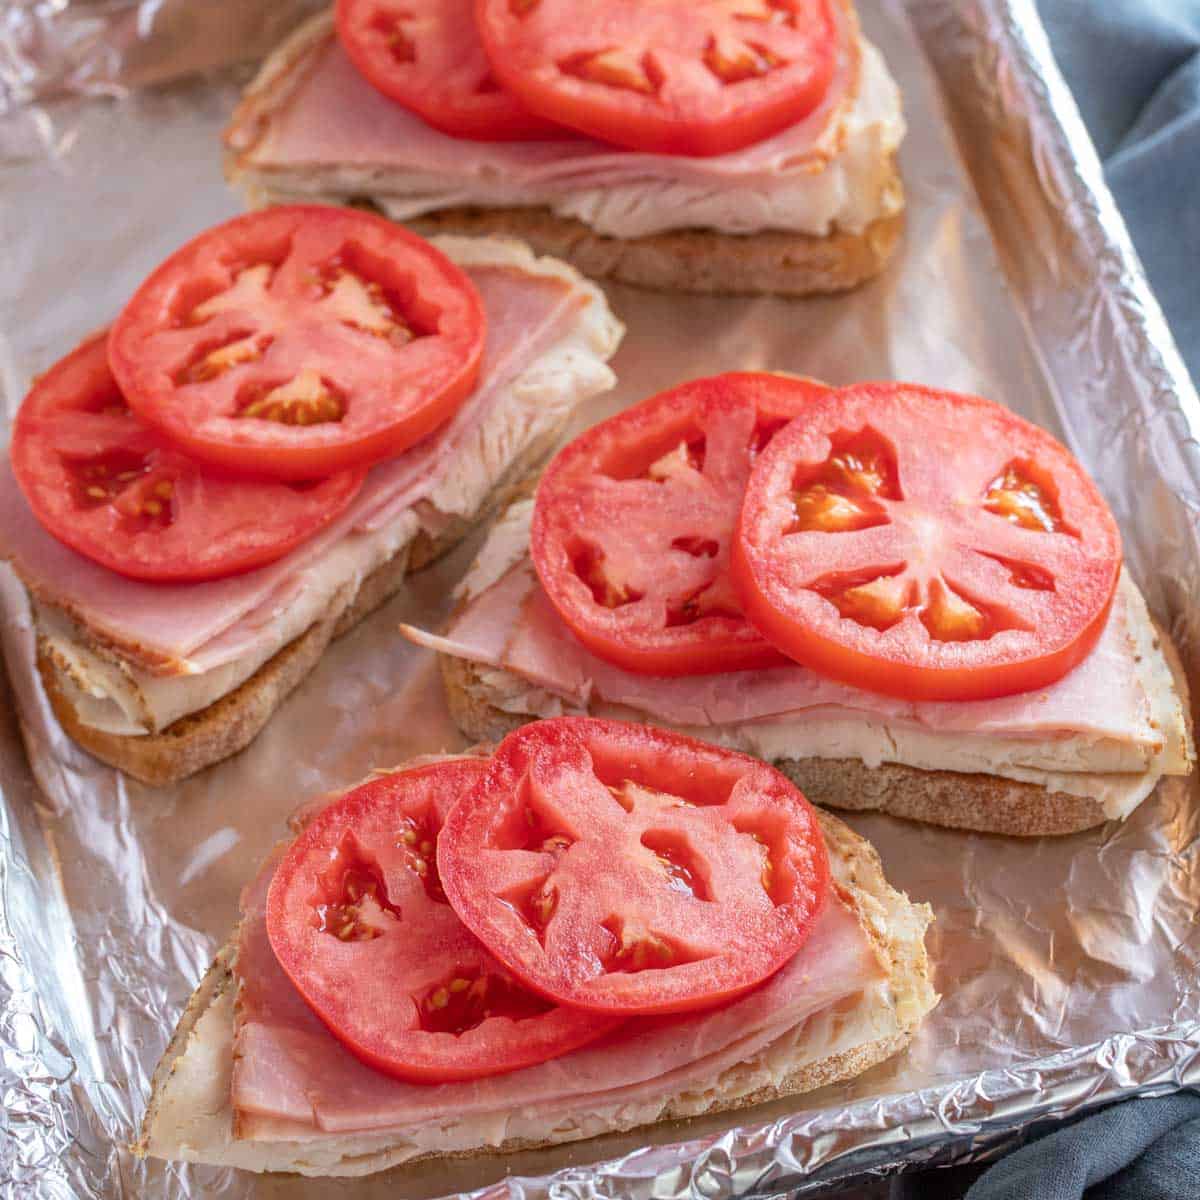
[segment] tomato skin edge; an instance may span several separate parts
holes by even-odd
[[[444,425],[478,385],[487,335],[487,318],[482,299],[466,271],[424,238],[380,215],[319,203],[285,205],[248,212],[202,230],[172,252],[149,273],[124,306],[109,330],[107,348],[109,367],[132,410],[184,453],[226,474],[288,482],[306,482],[355,467],[369,467],[405,451]],[[349,218],[376,226],[384,237],[398,239],[432,260],[468,302],[475,333],[468,365],[434,403],[426,405],[401,423],[335,446],[269,446],[249,440],[243,447],[200,436],[190,427],[185,416],[170,404],[171,395],[156,394],[149,401],[132,382],[142,379],[139,348],[129,330],[141,308],[160,309],[170,295],[172,275],[209,250],[217,232],[237,231],[277,216],[282,221],[339,222]]]
[[[673,651],[625,654],[619,645],[594,636],[582,634],[568,625],[568,631],[598,658],[631,673],[645,676],[676,678],[769,669],[788,666],[792,660],[774,646],[745,647],[727,646],[714,651],[707,651],[703,660],[698,660],[693,648],[681,647]]]
[[[599,1016],[626,1018],[665,1017],[714,1011],[760,988],[804,950],[811,933],[825,906],[837,900],[827,844],[816,809],[803,791],[778,769],[745,753],[656,726],[631,726],[628,722],[596,717],[558,717],[534,721],[511,732],[496,749],[497,758],[506,743],[551,726],[589,726],[603,730],[625,726],[645,730],[651,739],[657,737],[694,748],[705,754],[715,753],[741,760],[780,778],[799,801],[808,826],[812,831],[813,866],[816,874],[815,889],[820,898],[807,919],[800,942],[765,974],[745,984],[732,986],[718,995],[696,999],[666,1000],[656,1004],[617,1007],[614,1001],[591,1000],[575,989],[569,999],[546,988],[515,956],[499,953],[489,944],[488,949],[526,988],[552,1002]],[[447,896],[460,916],[463,909],[473,913],[481,906],[471,903],[477,896],[454,871],[449,846],[454,837],[438,843],[438,867]],[[471,798],[484,790],[490,779],[490,771],[449,811],[443,829],[448,831],[466,820]]]
[[[814,637],[799,637],[791,621],[777,610],[760,584],[749,550],[750,500],[755,487],[753,474],[737,520],[730,553],[730,579],[749,622],[788,659],[829,679],[860,690],[918,702],[961,702],[993,699],[1035,691],[1054,684],[1089,657],[1105,631],[1115,599],[1123,558],[1116,524],[1109,512],[1108,519],[1118,539],[1108,598],[1090,624],[1070,645],[1033,659],[959,670],[933,669],[887,661]],[[901,386],[914,391],[944,394],[915,385],[863,383],[855,386],[856,391]],[[943,393],[976,403],[981,398]],[[1051,436],[1034,426],[1043,437]]]
[[[355,68],[366,82],[394,103],[410,112],[432,128],[451,137],[486,143],[521,142],[567,139],[574,136],[572,132],[530,111],[513,98],[518,108],[525,108],[519,118],[508,122],[500,129],[484,115],[472,121],[459,112],[453,121],[438,120],[436,106],[419,109],[413,106],[395,90],[387,86],[386,78],[377,71],[371,57],[353,34],[351,9],[354,0],[337,0],[335,7],[335,22],[339,43]]]
[[[625,1022],[617,1018],[580,1024],[575,1037],[568,1039],[555,1054],[534,1053],[517,1056],[516,1061],[489,1059],[475,1062],[457,1068],[429,1060],[419,1061],[414,1056],[401,1067],[348,1036],[310,1000],[295,971],[295,952],[304,948],[284,934],[288,929],[287,906],[288,890],[297,873],[294,868],[285,877],[284,869],[297,845],[311,827],[336,806],[368,789],[386,785],[397,776],[423,776],[436,774],[448,767],[483,768],[484,760],[471,757],[452,757],[397,771],[370,779],[331,799],[290,843],[273,872],[262,916],[271,953],[299,996],[340,1045],[360,1061],[383,1074],[403,1081],[428,1085],[475,1080],[509,1073],[549,1061],[608,1036]],[[272,926],[279,930],[284,952],[277,948]],[[467,792],[474,787],[473,781],[467,781]],[[570,1010],[563,1009],[563,1014],[570,1020]],[[482,952],[489,957],[486,948],[481,946]]]

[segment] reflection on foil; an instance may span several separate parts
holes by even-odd
[[[128,1153],[156,1062],[193,985],[235,921],[238,892],[298,801],[419,753],[462,745],[445,712],[430,658],[394,635],[400,619],[436,624],[473,549],[466,546],[337,645],[249,751],[199,778],[161,792],[126,783],[73,747],[53,722],[35,679],[27,605],[12,577],[0,575],[1,631],[16,703],[42,799],[20,755],[13,713],[0,722],[0,1056],[5,1136],[0,1139],[0,1193],[11,1196],[216,1195],[228,1197],[433,1196],[462,1190],[526,1197],[804,1192],[850,1176],[991,1153],[1019,1137],[1021,1127],[1126,1094],[1200,1082],[1200,948],[1197,789],[1175,781],[1122,826],[1032,845],[928,829],[870,815],[851,819],[880,849],[890,878],[939,912],[931,943],[944,1000],[908,1054],[851,1083],[758,1110],[492,1162],[462,1161],[365,1181],[318,1183],[135,1161]],[[622,386],[589,409],[588,421],[682,378],[734,367],[776,367],[829,378],[906,377],[992,395],[1063,435],[1091,467],[1122,522],[1130,564],[1194,669],[1200,648],[1195,503],[1200,494],[1198,403],[1140,273],[1028,0],[863,0],[864,21],[902,81],[911,131],[902,156],[910,222],[900,261],[882,278],[852,296],[799,303],[674,298],[614,287],[612,301],[631,329],[616,364]],[[259,0],[51,3],[9,4],[0,33],[0,177],[0,386],[10,415],[32,375],[116,312],[143,276],[183,239],[238,209],[220,179],[218,134],[238,94],[228,75],[127,92],[132,85],[181,77],[266,46],[308,3]],[[968,187],[951,129],[979,190]]]
[[[324,7],[322,0],[273,0],[241,4],[202,2],[194,0],[94,0],[90,3],[72,3],[67,0],[13,0],[0,23],[0,114],[58,95],[121,96],[134,88],[168,81],[264,55],[305,15]]]

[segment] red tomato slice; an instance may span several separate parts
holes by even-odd
[[[728,575],[729,548],[752,462],[769,438],[828,388],[808,381],[764,374],[734,373],[693,382],[657,395],[591,429],[562,450],[547,470],[538,490],[531,536],[531,554],[544,590],[568,626],[595,654],[631,671],[662,675],[704,674],[777,665],[785,660],[745,619]]]
[[[745,498],[733,551],[733,576],[751,621],[787,655],[819,672],[856,687],[915,700],[970,700],[1036,689],[1061,678],[1090,652],[1105,626],[1122,560],[1119,530],[1101,495],[1078,462],[1054,438],[996,403],[912,385],[887,383],[859,386],[822,396],[775,438],[756,464]]]
[[[484,48],[501,83],[536,114],[610,143],[642,151],[695,156],[721,155],[758,142],[801,120],[822,101],[836,65],[839,34],[829,0],[607,0],[602,4],[580,4],[575,0],[476,0],[476,14]]]
[[[562,718],[530,724],[504,738],[480,783],[451,810],[438,843],[438,863],[447,896],[467,927],[529,987],[566,1005],[611,1014],[673,1013],[711,1006],[750,990],[785,964],[801,948],[826,898],[829,885],[827,854],[814,811],[799,791],[779,772],[754,759],[651,727],[582,718]]]
[[[375,779],[353,790],[319,813],[292,845],[272,880],[267,903],[267,932],[277,959],[307,1003],[346,1047],[374,1068],[404,1079],[429,1083],[474,1078],[510,1071],[556,1057],[613,1030],[618,1021],[553,1006],[518,984],[461,923],[442,892],[434,850],[445,814],[483,776],[485,760],[458,758]]]
[[[155,582],[192,582],[234,574],[275,560],[331,522],[355,498],[366,471],[346,471],[307,486],[219,477],[168,445],[129,410],[108,367],[104,332],[91,338],[39,378],[17,414],[10,451],[14,474],[39,522],[57,538],[80,553],[122,575]]]
[[[292,206],[247,214],[203,233],[167,259],[137,291],[114,325],[109,340],[109,365],[134,411],[189,454],[229,470],[289,480],[309,479],[395,456],[448,420],[475,385],[485,338],[485,315],[470,279],[434,247],[391,222],[364,212],[320,206]]]
[[[423,118],[428,124],[452,136],[487,141],[528,140],[569,136],[562,128],[533,114],[498,85],[477,34],[472,0],[336,0],[336,21],[341,44],[357,69],[376,89]]]

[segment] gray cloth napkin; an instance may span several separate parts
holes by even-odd
[[[1200,1197],[1200,1095],[1186,1093],[1161,1099],[1137,1100],[1118,1105],[1045,1136],[1010,1155],[988,1170],[966,1193],[966,1200],[1130,1200],[1177,1200]]]
[[[1200,193],[1200,0],[1037,0],[1054,49],[1105,166],[1105,173],[1194,380],[1200,380]]]

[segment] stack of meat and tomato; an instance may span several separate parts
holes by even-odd
[[[388,215],[427,231],[506,232],[568,259],[589,275],[688,291],[804,293],[838,291],[878,273],[897,244],[904,198],[894,159],[904,131],[898,90],[877,50],[862,37],[849,0],[612,0],[602,5],[547,0],[338,0],[334,13],[320,14],[294,34],[263,67],[226,132],[228,172],[256,204],[316,197],[341,204],[369,199]]]
[[[923,941],[930,913],[888,887],[871,848],[833,818],[817,813],[781,774],[757,760],[649,727],[566,717],[523,727],[486,755],[428,760],[375,779],[298,814],[299,836],[273,853],[243,895],[240,930],[199,989],[156,1075],[140,1149],[164,1157],[315,1174],[360,1174],[414,1158],[551,1144],[799,1092],[859,1073],[904,1046],[935,1001]]]
[[[606,362],[621,334],[601,295],[567,267],[510,243],[447,238],[441,249],[372,214],[312,206],[248,215],[208,231],[175,253],[146,280],[107,332],[97,334],[39,378],[16,415],[10,457],[0,469],[0,547],[36,600],[41,666],[61,721],[92,752],[150,782],[174,780],[241,748],[316,661],[330,638],[397,589],[404,574],[449,546],[508,484],[545,456],[574,405],[613,383]]]
[[[577,438],[547,468],[533,504],[520,504],[498,525],[464,587],[465,600],[442,638],[410,629],[412,638],[443,652],[451,707],[469,737],[490,738],[531,717],[567,711],[648,719],[754,753],[783,767],[814,800],[848,808],[877,808],[946,825],[1020,834],[1065,833],[1129,814],[1164,776],[1187,774],[1193,755],[1183,693],[1142,597],[1122,568],[1120,532],[1102,497],[1079,463],[1052,437],[994,402],[906,384],[865,384],[839,389],[788,377],[746,373],[696,381],[638,404]]]

